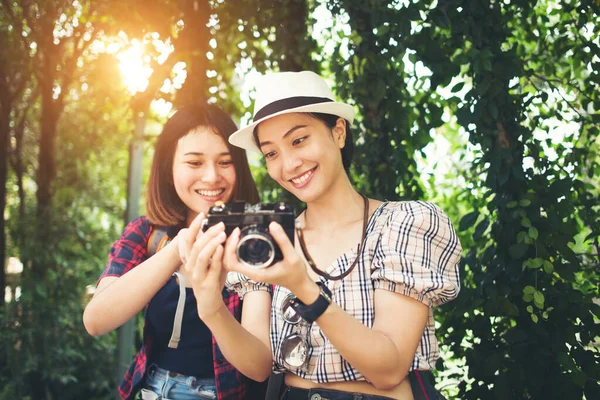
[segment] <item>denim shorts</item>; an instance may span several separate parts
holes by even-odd
[[[155,365],[149,367],[140,395],[142,400],[182,400],[217,399],[216,386],[214,378],[199,378],[172,373]]]

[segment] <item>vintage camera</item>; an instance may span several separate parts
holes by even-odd
[[[280,248],[270,234],[268,228],[270,222],[275,221],[281,225],[293,245],[294,235],[295,211],[293,207],[285,203],[248,205],[243,201],[234,201],[226,204],[218,204],[210,208],[203,227],[203,231],[220,222],[224,222],[227,236],[237,227],[241,228],[240,240],[237,247],[237,255],[240,262],[254,268],[265,268],[279,261],[283,258]]]

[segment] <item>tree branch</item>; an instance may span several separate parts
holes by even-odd
[[[79,31],[80,35],[73,35],[73,38],[77,38],[74,47],[73,54],[64,63],[64,70],[61,79],[60,78],[61,92],[56,101],[58,107],[62,108],[64,101],[64,97],[67,91],[66,88],[69,87],[74,77],[74,72],[77,66],[78,60],[94,41],[100,32],[92,30],[90,39],[86,41],[84,38],[84,33],[86,32],[86,28],[82,25],[79,26],[83,28]]]

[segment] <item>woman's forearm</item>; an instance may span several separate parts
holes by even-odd
[[[316,321],[323,333],[343,358],[361,373],[370,382],[379,389],[390,389],[397,386],[407,374],[414,356],[414,349],[399,349],[394,342],[383,332],[368,327],[350,315],[333,301],[325,311]],[[319,295],[319,287],[313,283],[295,293],[304,304],[312,304]]]
[[[88,333],[95,336],[107,333],[117,328],[139,313],[170,277],[180,264],[179,254],[176,245],[172,242],[161,251],[120,277],[107,277],[101,280],[92,299],[84,310],[83,321]]]
[[[224,305],[215,314],[204,318],[205,324],[209,327],[226,359],[244,375],[256,381],[264,381],[269,377],[272,366],[272,361],[269,340],[269,312],[271,299],[269,293],[265,292],[247,293],[244,301],[242,313],[242,325],[238,322]],[[251,302],[249,297],[253,297]]]
[[[333,302],[325,312],[316,322],[329,340],[342,357],[361,373],[376,387],[380,389],[391,389],[397,386],[407,373],[411,363],[400,358],[399,350],[391,339],[382,332],[369,328],[351,316]],[[410,355],[411,362],[414,355]]]

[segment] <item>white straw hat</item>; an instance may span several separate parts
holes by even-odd
[[[344,103],[336,102],[332,92],[324,80],[318,75],[310,71],[300,72],[283,72],[266,74],[260,77],[256,87],[256,97],[252,122],[247,126],[238,130],[229,137],[229,141],[232,145],[260,153],[253,136],[253,131],[258,124],[270,118],[283,114],[301,112],[309,112],[329,114],[341,117],[352,123],[356,112],[352,106]]]

